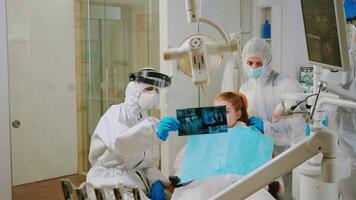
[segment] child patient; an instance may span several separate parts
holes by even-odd
[[[215,97],[214,102],[214,106],[226,106],[226,114],[227,124],[228,128],[232,128],[240,126],[247,126],[248,122],[247,105],[247,99],[242,93],[238,92],[222,92],[224,93],[220,93]],[[183,148],[179,153],[176,158],[174,165],[174,169],[176,170],[176,176],[180,176],[182,165],[184,159],[185,147],[183,147]]]
[[[225,187],[240,179],[241,176],[229,174],[226,175],[211,177],[201,180],[197,180],[175,192],[175,195],[173,195],[173,199],[184,199],[190,196],[190,199],[193,195],[197,199],[203,199],[211,197]],[[224,92],[217,95],[214,100],[214,106],[226,106],[226,114],[227,124],[228,128],[235,128],[241,126],[248,126],[247,101],[245,96],[241,93],[237,92]],[[183,165],[184,157],[186,146],[185,146],[178,155],[174,164],[174,167],[176,171],[176,174],[179,178]],[[261,190],[248,199],[274,199],[266,190]],[[216,184],[218,182],[221,187],[217,187]],[[209,187],[212,183],[215,186]]]
[[[216,106],[226,106],[226,110],[227,124],[228,128],[231,128],[239,126],[246,126],[248,123],[247,105],[247,101],[246,97],[242,94],[238,92],[224,92],[219,94],[215,97],[214,104]]]

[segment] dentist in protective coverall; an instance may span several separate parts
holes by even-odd
[[[351,161],[351,176],[344,179],[340,181],[340,190],[343,200],[356,200],[356,135],[356,109],[342,107],[338,107],[334,108],[329,107],[328,114],[328,118],[331,119],[329,127],[338,135],[341,152],[345,155],[350,157]],[[336,84],[345,89],[349,90],[351,94],[356,94],[356,71],[342,72],[343,71],[336,72],[332,72],[329,70],[324,70],[324,73],[322,79],[328,83]],[[342,80],[339,79],[346,73],[350,73],[351,76],[346,84],[341,84]],[[354,56],[355,58],[353,62],[356,63],[356,58],[356,54],[352,56]]]
[[[272,113],[279,103],[281,103],[281,95],[290,92],[303,92],[303,88],[298,83],[295,79],[290,78],[283,74],[275,72],[271,67],[272,54],[271,49],[269,44],[263,40],[258,38],[253,38],[247,42],[242,51],[242,63],[244,72],[248,76],[248,80],[241,85],[240,92],[246,95],[249,104],[248,111],[249,115],[257,116],[261,118],[263,123],[257,122],[260,123],[261,129],[264,130],[264,133],[272,137],[275,145],[281,147],[290,145],[293,138],[293,132],[292,125],[297,125],[299,123],[304,123],[301,118],[295,119],[280,119]],[[304,128],[305,124],[299,127]],[[301,135],[304,130],[302,128]]]
[[[335,125],[333,129],[338,135],[339,137],[341,149],[346,155],[350,156],[351,160],[351,176],[341,181],[341,193],[344,200],[352,200],[356,199],[356,189],[355,191],[356,185],[356,109],[350,109],[339,107],[335,115],[334,121]],[[356,27],[352,27],[354,28],[354,32],[352,36],[351,48],[350,48],[349,52],[352,59],[353,71],[352,81],[349,87],[344,89],[349,89],[351,94],[356,94],[356,31]]]
[[[339,138],[340,146],[342,153],[350,157],[351,161],[351,176],[340,181],[340,190],[343,200],[356,200],[356,133],[356,109],[340,107],[335,108],[337,109],[331,109],[328,113],[330,121],[331,129],[337,134]],[[356,27],[352,27],[354,31],[351,37],[349,53],[351,60],[352,65],[350,70],[346,72],[338,71],[340,72],[333,72],[330,70],[324,70],[322,79],[327,82],[332,84],[336,84],[350,92],[350,94],[356,94]]]
[[[276,115],[274,113],[276,106],[282,102],[281,95],[290,92],[303,92],[303,88],[298,83],[295,79],[290,78],[283,74],[275,72],[271,67],[272,54],[271,49],[269,44],[263,40],[258,38],[253,38],[245,44],[242,53],[242,63],[243,69],[248,78],[246,82],[241,85],[240,92],[246,95],[249,104],[248,111],[249,115],[253,115],[261,118],[263,120],[254,122],[252,118],[250,123],[255,125],[259,124],[264,133],[272,137],[274,142],[274,152],[278,154],[288,148],[291,144],[293,139],[304,135],[304,131],[305,123],[301,116],[289,119],[281,119]],[[291,195],[291,172],[289,174],[283,177],[287,197]]]
[[[87,188],[89,199],[96,199],[93,188],[100,187],[120,185],[127,186],[139,189],[141,199],[156,199],[161,200],[165,199],[164,194],[164,189],[169,183],[167,179],[155,165],[155,161],[158,157],[160,143],[167,139],[169,131],[177,131],[180,122],[170,117],[165,117],[159,122],[156,118],[148,116],[147,110],[154,107],[158,103],[159,97],[159,88],[168,87],[171,81],[169,77],[163,74],[157,72],[150,68],[142,68],[144,69],[130,75],[130,81],[126,89],[124,103],[111,106],[101,118],[92,136],[90,147],[89,160],[92,167],[87,174]],[[115,199],[112,189],[105,189],[105,199]]]

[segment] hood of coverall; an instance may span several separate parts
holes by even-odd
[[[263,63],[263,67],[264,65],[266,68],[266,72],[260,77],[263,77],[269,74],[272,70],[270,66],[270,65],[272,58],[272,54],[270,45],[264,40],[259,38],[251,38],[245,45],[242,52],[242,63],[245,74],[246,74],[246,68],[249,67],[246,62],[249,58],[253,57],[257,57],[261,59]]]
[[[125,100],[124,104],[130,106],[134,107],[135,108],[139,108],[138,99],[139,95],[144,89],[148,87],[152,87],[152,85],[141,83],[134,81],[130,81],[127,86],[126,88],[125,95]]]

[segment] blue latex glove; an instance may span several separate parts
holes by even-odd
[[[310,136],[311,128],[310,124],[306,124],[305,128],[306,136]]]
[[[156,181],[152,184],[152,186],[150,192],[150,199],[155,200],[164,200],[164,185],[162,181],[158,180]]]
[[[249,124],[247,125],[255,127],[257,129],[262,133],[264,133],[264,124],[262,119],[256,116],[253,116],[249,118]]]
[[[309,124],[307,124],[305,128],[306,136],[309,136],[311,131],[311,125]],[[322,125],[325,127],[328,127],[328,123],[329,124],[327,119],[326,119],[322,121]]]
[[[328,119],[326,119],[322,121],[322,123],[324,127],[328,127],[329,124]]]
[[[169,132],[172,131],[177,131],[180,125],[180,123],[175,117],[167,116],[161,119],[158,125],[157,132],[157,136],[163,141],[165,141],[168,137]]]

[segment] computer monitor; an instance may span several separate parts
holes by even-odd
[[[352,22],[350,21],[355,21],[356,19],[356,0],[344,0],[344,4],[346,20]]]
[[[301,0],[303,18],[308,52],[308,56],[310,63],[334,70],[348,70],[350,66],[347,41],[346,28],[345,29],[346,24],[342,0]]]
[[[300,85],[304,88],[304,92],[307,93],[312,93],[313,91],[313,67],[300,67],[299,81]]]

